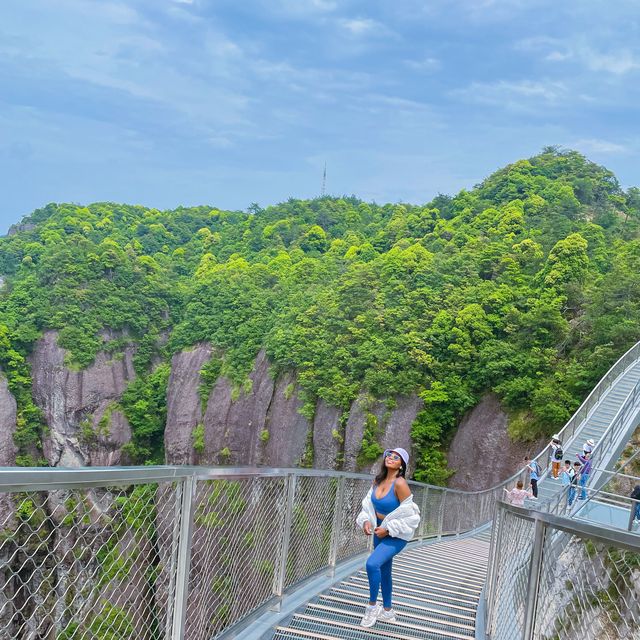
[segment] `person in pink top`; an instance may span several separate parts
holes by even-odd
[[[524,490],[524,485],[523,481],[519,480],[514,488],[509,491],[505,488],[504,490],[507,494],[507,498],[510,503],[515,506],[524,506],[524,501],[526,497],[533,497],[533,492]]]

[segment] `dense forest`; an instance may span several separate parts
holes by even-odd
[[[417,461],[416,479],[439,483],[447,481],[445,448],[461,416],[488,390],[496,392],[510,413],[510,433],[516,439],[534,439],[561,426],[612,362],[640,337],[640,189],[622,190],[613,174],[575,152],[548,148],[538,155],[502,168],[474,188],[451,197],[440,195],[426,205],[365,203],[354,197],[293,200],[263,209],[253,204],[245,213],[202,206],[165,211],[113,203],[50,204],[26,217],[0,244],[0,366],[18,403],[18,464],[41,464],[38,453],[45,423],[32,395],[28,354],[44,329],[57,329],[71,368],[86,368],[103,348],[117,356],[126,344],[136,343],[136,373],[120,403],[134,434],[127,453],[135,463],[161,462],[170,355],[204,341],[214,344],[216,356],[201,371],[205,386],[224,374],[241,390],[261,347],[277,370],[294,370],[304,393],[303,413],[312,414],[318,397],[346,411],[362,388],[378,399],[416,391],[425,403],[411,430]],[[361,459],[372,460],[382,452],[374,424],[365,431]],[[105,329],[118,338],[104,342]]]

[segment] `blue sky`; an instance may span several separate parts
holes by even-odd
[[[573,0],[566,2],[537,0],[75,0],[5,0],[0,21],[0,233],[35,208],[51,201],[87,202],[110,200],[171,209],[179,205],[207,204],[243,210],[253,201],[263,206],[293,197],[312,197],[320,193],[323,165],[327,164],[327,192],[378,201],[426,202],[439,192],[452,193],[475,184],[496,169],[553,143],[576,149],[615,172],[624,186],[640,185],[640,6],[636,0]]]

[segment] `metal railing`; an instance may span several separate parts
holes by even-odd
[[[632,365],[640,359],[640,342],[636,342],[626,353],[622,355],[599,381],[594,388],[560,432],[558,434],[563,443],[568,442],[575,434],[576,430],[579,426],[587,417],[598,403],[604,394],[608,391],[615,380]]]
[[[620,475],[620,471],[607,471],[597,466],[603,461],[605,454],[610,456],[619,442],[621,434],[628,432],[630,428],[637,426],[638,418],[640,414],[640,380],[631,390],[622,405],[616,413],[611,422],[598,442],[594,446],[591,456],[592,470],[590,475],[592,482],[596,482],[600,487],[594,491],[603,490],[609,481]],[[558,513],[566,503],[568,489],[554,495],[547,503],[539,505],[549,512]]]
[[[487,590],[487,636],[493,640],[561,640],[578,638],[582,640],[637,640],[640,627],[640,537],[625,532],[612,530],[548,513],[536,512],[500,503],[494,523],[493,546]]]
[[[0,469],[0,640],[43,638],[62,640],[116,640],[135,637],[144,640],[210,640],[237,633],[239,624],[257,611],[277,608],[285,594],[310,577],[323,572],[332,572],[338,565],[367,551],[371,539],[355,528],[355,519],[373,478],[369,475],[310,470],[182,467],[143,467],[135,468],[35,469]],[[412,493],[423,515],[416,539],[459,533],[477,528],[492,519],[495,492],[464,492],[411,482]]]

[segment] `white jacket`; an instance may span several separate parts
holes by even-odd
[[[391,537],[396,537],[408,541],[412,539],[415,531],[420,523],[420,512],[418,507],[413,501],[413,496],[409,495],[398,507],[387,515],[383,520],[380,526],[386,529]],[[377,526],[377,519],[375,509],[371,498],[374,488],[372,487],[362,501],[362,510],[356,518],[356,524],[361,529],[366,521],[370,521],[372,533]]]

